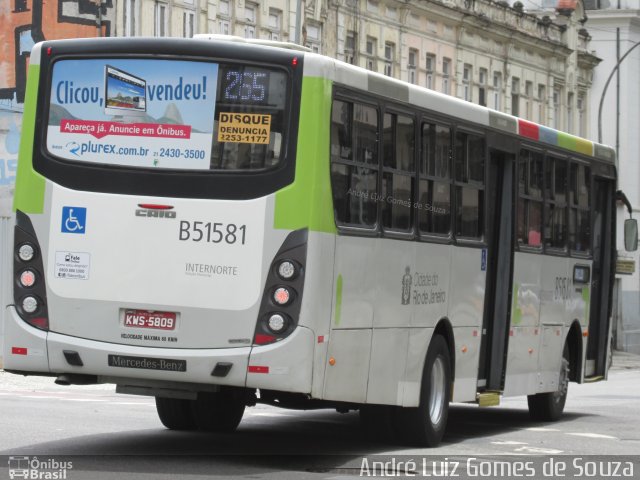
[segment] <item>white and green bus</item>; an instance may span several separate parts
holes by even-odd
[[[403,442],[433,447],[442,439],[450,402],[498,403],[501,396],[527,395],[533,418],[554,421],[563,411],[568,383],[606,379],[615,259],[616,166],[613,149],[300,49],[217,39],[76,39],[38,43],[31,54],[15,198],[14,304],[8,307],[3,355],[7,372],[54,376],[59,384],[112,383],[118,392],[155,396],[160,419],[167,428],[230,432],[238,426],[246,407],[260,402],[287,408],[331,408],[359,411],[364,422],[388,423]]]

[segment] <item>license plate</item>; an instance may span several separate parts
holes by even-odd
[[[127,309],[124,313],[124,319],[123,324],[125,327],[138,328],[143,328],[163,330],[174,330],[176,326],[176,313],[172,312],[165,312],[141,310]]]

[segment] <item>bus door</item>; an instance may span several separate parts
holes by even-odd
[[[492,391],[501,391],[504,387],[510,316],[512,272],[513,268],[514,193],[514,178],[517,144],[512,145],[503,137],[489,135],[489,151],[487,195],[487,223],[486,227],[487,237],[487,263],[485,299],[479,367],[478,386],[479,390]]]
[[[593,259],[591,286],[590,312],[586,361],[585,377],[605,377],[608,369],[607,361],[609,348],[610,319],[611,311],[615,246],[615,223],[614,184],[613,180],[602,178],[596,176],[594,180],[592,245]]]

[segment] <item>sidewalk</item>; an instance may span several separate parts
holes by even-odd
[[[619,370],[640,369],[640,355],[619,351],[614,350],[613,355],[613,359],[612,363],[611,370]]]

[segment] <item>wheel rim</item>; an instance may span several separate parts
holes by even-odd
[[[436,357],[431,370],[429,402],[429,413],[430,419],[433,425],[439,424],[443,415],[445,399],[445,367],[443,357]]]

